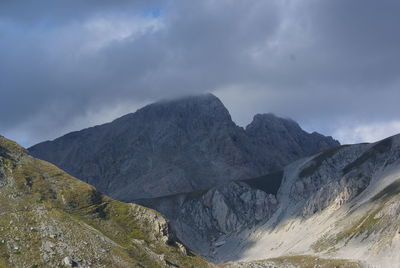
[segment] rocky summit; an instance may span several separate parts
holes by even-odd
[[[93,187],[69,175],[50,163],[31,157],[27,151],[14,142],[0,136],[0,267],[100,267],[200,267],[216,267],[204,259],[195,255],[178,241],[170,229],[166,220],[156,211],[136,205],[119,202],[101,194]]]
[[[131,114],[126,115],[109,123],[70,133],[52,141],[47,141],[29,148],[29,152],[34,156],[53,163],[73,175],[97,187],[100,191],[120,200],[132,200],[158,197],[207,189],[234,180],[257,177],[280,169],[285,165],[302,157],[340,144],[331,138],[315,133],[310,134],[304,131],[294,121],[277,117],[271,114],[256,115],[253,121],[244,129],[233,122],[229,113],[220,100],[212,94],[206,94],[151,104]]]

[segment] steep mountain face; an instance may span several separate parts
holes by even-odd
[[[275,195],[250,187],[247,183],[240,181],[234,181],[207,190],[158,198],[137,200],[135,202],[155,209],[159,211],[169,219],[172,228],[182,242],[187,244],[194,251],[214,261],[220,261],[216,249],[225,243],[227,237],[233,236],[245,228],[249,228],[269,217],[277,210],[277,201]]]
[[[225,265],[228,267],[399,267],[400,259],[398,252],[400,248],[400,134],[372,144],[361,144],[340,146],[328,149],[313,156],[301,159],[285,167],[283,171],[252,179],[234,181],[203,191],[154,199],[137,200],[137,202],[154,208],[160,211],[171,219],[172,226],[180,238],[191,248],[215,262],[242,261]]]
[[[156,103],[147,106],[134,113],[122,117],[110,123],[71,133],[52,141],[48,141],[29,148],[31,155],[53,163],[75,176],[95,186],[101,191],[121,200],[129,200],[158,197],[204,189],[229,181],[259,176],[281,168],[292,161],[315,152],[338,145],[338,142],[329,137],[325,137],[316,133],[309,134],[304,131],[293,121],[276,117],[270,114],[255,116],[254,121],[245,129],[237,126],[232,120],[228,112],[219,99],[210,94]]]
[[[166,220],[156,211],[136,205],[119,202],[100,194],[95,188],[70,176],[53,165],[29,156],[25,150],[15,143],[0,136],[0,267],[216,267],[205,260],[190,253],[175,237],[171,232]]]
[[[224,243],[215,247],[214,258],[224,261],[240,260],[250,262],[233,264],[227,267],[267,267],[277,261],[287,260],[286,265],[291,262],[295,263],[294,267],[299,267],[316,257],[303,257],[309,259],[301,262],[303,255],[316,256],[327,259],[352,259],[356,265],[372,267],[399,267],[400,259],[399,251],[400,247],[400,134],[373,144],[362,144],[332,148],[314,156],[296,161],[285,168],[283,172],[282,181],[274,203],[265,203],[265,211],[273,211],[273,213],[266,213],[260,222],[249,226],[243,225],[241,230],[224,238]],[[239,213],[232,207],[230,213]],[[255,218],[256,212],[252,212],[251,218]],[[270,261],[254,261],[268,258]],[[353,267],[346,261],[345,267]],[[198,199],[200,203],[205,202]]]

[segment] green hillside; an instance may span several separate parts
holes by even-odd
[[[93,187],[67,174],[50,163],[33,158],[24,149],[14,142],[0,136],[0,267],[191,267],[214,267],[209,263],[200,257],[194,255],[176,240],[171,232],[165,219],[156,211],[133,204],[119,202],[101,194]]]

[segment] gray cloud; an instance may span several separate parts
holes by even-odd
[[[272,112],[293,118],[310,130],[317,130],[325,134],[335,134],[345,142],[369,140],[400,131],[397,100],[399,99],[400,37],[395,30],[400,22],[400,2],[392,0],[320,1],[315,0],[265,1],[250,0],[242,1],[128,1],[92,0],[77,2],[63,0],[31,1],[0,1],[0,132],[27,145],[46,139],[54,138],[65,132],[104,122],[135,109],[146,103],[163,98],[211,91],[222,98],[239,124],[246,125],[255,112]],[[378,126],[387,130],[375,136],[365,134]]]

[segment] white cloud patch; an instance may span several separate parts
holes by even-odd
[[[162,18],[160,17],[143,16],[125,17],[108,17],[102,16],[91,19],[83,24],[83,32],[87,37],[83,47],[82,48],[85,52],[92,53],[97,51],[115,42],[121,42],[127,39],[133,41],[143,35],[156,32],[162,30],[163,26]]]
[[[396,121],[384,122],[356,125],[349,126],[338,129],[333,135],[337,138],[344,144],[348,144],[366,142],[375,142],[383,139],[390,136],[400,133],[400,120]]]
[[[69,132],[83,129],[89,127],[110,122],[117,118],[129,113],[131,113],[150,103],[150,101],[132,102],[134,101],[119,101],[119,102],[105,106],[97,107],[93,107],[71,120],[66,121],[61,124],[52,121],[53,114],[57,113],[57,107],[52,107],[52,113],[42,113],[33,117],[29,120],[8,130],[1,134],[7,137],[12,137],[26,148],[36,143],[43,141],[40,137],[43,128],[48,129],[46,136],[47,139],[51,140],[61,136]],[[25,129],[30,129],[30,132],[26,132]]]

